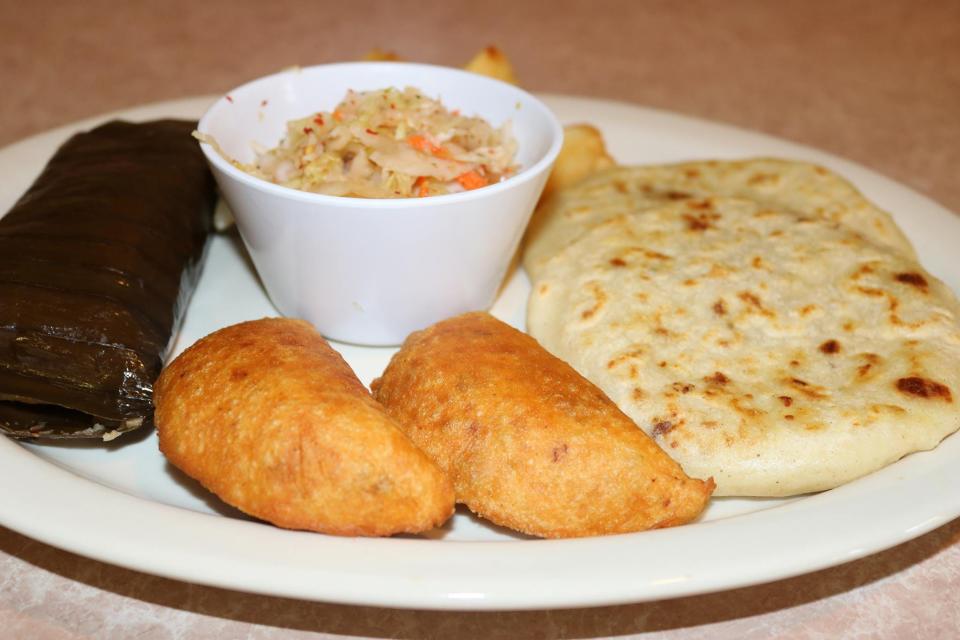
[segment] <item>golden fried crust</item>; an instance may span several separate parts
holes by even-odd
[[[400,430],[368,393],[347,364],[307,322],[288,319],[263,319],[227,327],[203,338],[172,362],[163,372],[155,387],[156,422],[162,452],[174,464],[229,504],[278,526],[342,535],[384,535],[428,530],[446,521],[453,512],[453,492],[448,479]]]
[[[549,354],[535,340],[484,313],[469,313],[440,323],[410,336],[373,387],[374,395],[411,438],[452,478],[458,501],[497,524],[542,537],[571,537],[629,532],[687,523],[703,511],[714,483],[692,479],[598,389],[562,361]]]

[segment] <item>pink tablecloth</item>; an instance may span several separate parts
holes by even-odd
[[[355,0],[346,3],[189,1],[115,3],[101,0],[78,3],[0,1],[4,37],[0,39],[0,145],[82,117],[148,102],[223,91],[245,80],[290,65],[358,58],[373,45],[394,50],[412,60],[459,65],[485,44],[496,43],[510,55],[525,86],[533,90],[623,100],[740,125],[815,146],[866,165],[929,196],[956,212],[960,207],[960,4],[954,1],[857,1],[599,2],[504,0],[428,4]],[[956,520],[916,540],[847,565],[767,585],[662,602],[584,610],[463,614],[390,610],[310,603],[236,593],[148,576],[75,556],[0,527],[0,637],[44,639],[75,638],[571,638],[616,637],[713,638],[943,638],[960,636],[960,521]]]

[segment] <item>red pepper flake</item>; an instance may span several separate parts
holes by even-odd
[[[316,124],[320,126],[324,126],[325,122],[322,116],[318,114],[313,120]]]
[[[225,97],[228,102],[233,103],[234,101],[232,97],[233,96],[227,95]]]
[[[396,109],[396,104],[391,102],[389,106],[390,106],[391,109]]]
[[[377,135],[379,134],[375,131],[369,128],[366,128],[365,131],[369,134],[373,135]]]
[[[302,131],[306,134],[313,132],[313,128],[311,127],[304,127]]]

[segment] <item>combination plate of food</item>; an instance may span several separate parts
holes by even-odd
[[[236,230],[213,226],[216,189],[192,133],[212,97],[157,104],[58,129],[0,151],[0,208],[9,214],[0,223],[0,331],[0,460],[7,486],[0,498],[0,522],[45,542],[111,563],[194,582],[269,594],[346,603],[420,608],[511,609],[598,605],[668,598],[769,581],[848,561],[912,538],[960,515],[954,468],[960,460],[960,274],[952,251],[960,240],[960,218],[912,191],[851,162],[771,137],[642,107],[581,98],[542,96],[565,127],[566,141],[495,303],[421,328],[396,347],[366,347],[325,340],[307,321],[278,317]],[[435,130],[407,131],[402,121],[359,121],[323,106],[292,125],[288,147],[261,151],[252,174],[333,195],[365,191],[363,177],[376,176],[375,197],[431,197],[485,188],[519,170],[498,150]],[[325,148],[334,154],[312,187],[304,179]],[[406,100],[420,109],[423,99],[397,90],[365,99]],[[508,141],[510,132],[486,128],[482,140]],[[346,105],[362,112],[365,96],[352,95]]]

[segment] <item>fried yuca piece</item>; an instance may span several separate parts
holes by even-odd
[[[467,63],[463,66],[465,70],[487,76],[513,84],[519,84],[512,64],[507,56],[495,46],[491,45],[481,50]]]
[[[494,523],[533,535],[552,538],[621,533],[682,524],[696,518],[706,505],[714,483],[692,479],[598,389],[528,336],[485,313],[468,313],[439,323],[409,337],[373,387],[374,395],[414,441],[452,478],[458,501]]]
[[[482,49],[476,54],[462,67],[464,70],[507,82],[513,84],[519,84],[511,62],[507,56],[496,46],[491,45]],[[364,54],[361,59],[367,61],[400,61],[404,59],[393,51],[374,47]]]
[[[400,61],[401,59],[398,54],[392,51],[380,49],[379,47],[375,47],[368,51],[361,59],[365,61]]]
[[[594,126],[584,123],[564,126],[564,142],[544,189],[541,200],[554,191],[566,188],[599,171],[615,165],[615,161],[608,153],[602,133]],[[490,45],[479,51],[463,68],[468,71],[519,85],[510,59],[496,46]],[[399,61],[403,59],[395,53],[375,47],[363,55],[363,60],[376,61]]]
[[[574,124],[564,126],[564,139],[562,147],[544,189],[542,197],[547,197],[551,192],[569,187],[592,174],[616,164],[607,151],[602,133],[594,126],[587,124]]]
[[[290,319],[264,319],[230,326],[203,338],[173,361],[162,373],[155,387],[156,420],[161,450],[169,461],[228,503],[250,514],[284,528],[312,530],[331,534],[375,536],[426,531],[446,521],[454,509],[453,487],[439,469],[407,438],[368,393],[347,364],[307,322]]]

